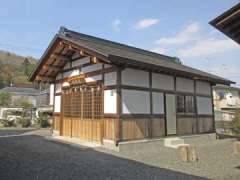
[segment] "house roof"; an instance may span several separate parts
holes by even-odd
[[[36,76],[39,69],[41,69],[44,64],[44,59],[49,50],[54,44],[54,42],[58,39],[64,40],[70,42],[79,46],[83,48],[88,49],[97,53],[101,55],[113,63],[120,64],[125,64],[130,65],[141,66],[158,69],[169,73],[186,76],[209,81],[213,83],[219,83],[229,85],[234,82],[209,73],[205,72],[183,65],[179,64],[174,61],[177,58],[155,53],[141,49],[126,45],[103,39],[76,32],[65,28],[61,26],[59,33],[55,37],[46,51],[40,60],[40,62],[31,75],[29,79],[33,81]]]
[[[223,85],[217,85],[212,87],[214,88],[212,89],[217,90],[221,89],[219,90],[224,89],[231,90],[235,90],[240,92],[240,88],[238,87],[229,86]]]
[[[33,88],[17,87],[6,87],[1,89],[0,90],[1,91],[3,91],[16,94],[22,94],[35,95],[39,94],[39,90]]]
[[[239,44],[240,44],[240,2],[233,7],[217,17],[210,22],[210,24],[223,33],[233,40]]]

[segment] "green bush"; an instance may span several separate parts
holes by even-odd
[[[237,134],[240,134],[240,109],[239,109],[235,111],[235,115],[233,121],[233,132]]]
[[[29,127],[31,124],[31,119],[30,118],[22,117],[20,118],[19,118],[17,122],[19,123],[17,124],[19,124],[23,127]]]
[[[42,115],[41,114],[37,120],[37,124],[38,122],[39,126],[45,128],[45,127],[49,127],[50,125],[48,121],[47,116]]]
[[[0,119],[0,123],[1,125],[0,126],[7,127],[16,127],[16,126],[15,122],[10,120],[4,119]]]

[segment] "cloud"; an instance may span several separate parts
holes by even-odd
[[[192,23],[188,25],[181,31],[173,37],[169,37],[161,38],[155,42],[158,44],[165,45],[171,45],[184,44],[190,41],[192,41],[196,39],[196,37],[195,35],[199,32],[200,28],[200,27],[199,23],[195,22]]]
[[[139,21],[135,24],[134,28],[138,30],[144,29],[157,24],[159,23],[159,19],[151,18],[147,18],[149,19],[143,19]]]
[[[114,32],[120,32],[121,31],[120,26],[122,23],[119,19],[116,19],[112,22],[111,27]]]
[[[201,39],[194,44],[193,46],[186,48],[178,50],[177,53],[180,57],[196,57],[209,55],[220,54],[224,54],[224,53],[236,50],[240,50],[240,48],[236,43],[229,39],[220,39],[212,38],[209,38],[205,39]]]
[[[167,51],[165,48],[161,47],[157,47],[150,50],[150,51],[161,54],[165,54]]]

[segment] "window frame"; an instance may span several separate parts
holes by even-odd
[[[195,97],[194,95],[184,94],[177,94],[176,101],[177,101],[176,104],[177,107],[176,108],[177,114],[181,114],[192,115],[196,114],[196,108]],[[180,97],[182,102],[180,102],[179,103]]]

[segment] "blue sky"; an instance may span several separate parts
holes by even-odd
[[[238,45],[223,34],[219,32],[208,24],[212,19],[239,2],[239,0],[213,0],[209,1],[197,0],[154,0],[150,1],[128,0],[116,1],[104,0],[100,1],[64,0],[43,0],[39,1],[25,0],[10,0],[1,2],[0,11],[0,49],[10,51],[17,54],[31,56],[39,58],[61,25],[73,30],[92,35],[127,44],[172,56],[178,57],[187,65],[225,77],[237,82],[240,87],[240,45]]]

